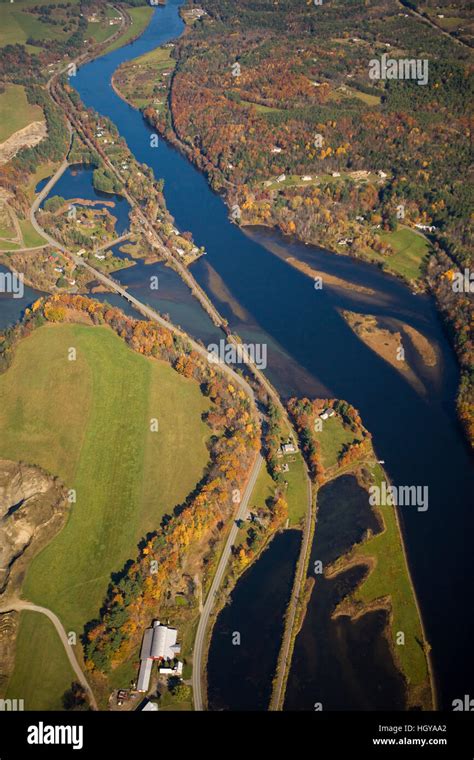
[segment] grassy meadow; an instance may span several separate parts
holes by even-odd
[[[387,260],[387,268],[404,277],[410,280],[416,280],[422,277],[422,265],[428,253],[429,245],[425,238],[410,229],[401,227],[395,231],[388,233],[383,233],[379,236],[391,245],[394,252]]]
[[[37,14],[33,14],[26,12],[28,8],[40,5],[51,5],[47,2],[40,3],[35,0],[16,0],[12,3],[6,2],[1,4],[2,23],[0,27],[0,47],[10,44],[25,44],[27,39],[31,37],[37,40],[49,38],[63,40],[69,36],[71,32],[64,32],[61,24],[56,26],[42,22]],[[69,5],[77,5],[79,0],[60,0]],[[27,44],[27,49],[31,52],[37,53],[39,48]]]
[[[44,120],[43,112],[40,106],[30,104],[27,99],[24,86],[12,84],[7,84],[4,93],[0,94],[0,111],[2,115],[0,122],[0,142],[7,140],[12,134],[33,122]]]
[[[129,28],[116,40],[109,45],[104,52],[108,53],[123,46],[133,39],[140,35],[141,33],[147,26],[150,21],[153,14],[153,8],[147,5],[143,6],[135,7],[127,7],[127,12],[131,18],[132,22]]]
[[[24,610],[20,614],[20,623],[16,646],[17,653],[14,671],[8,685],[6,698],[24,699],[24,710],[62,710],[62,696],[76,678],[68,660],[62,643],[51,621],[43,614]]]
[[[391,601],[391,613],[390,626],[393,648],[411,687],[415,688],[427,682],[428,675],[426,657],[422,647],[423,633],[405,558],[402,542],[394,508],[389,506],[379,507],[385,526],[385,530],[357,547],[354,552],[355,557],[372,557],[375,561],[375,567],[355,593],[355,599],[368,604],[377,599],[389,596]],[[375,484],[379,486],[386,477],[380,465],[375,464],[373,468]],[[398,631],[405,633],[405,645],[397,645],[396,640]]]
[[[326,470],[337,465],[339,455],[344,444],[352,442],[356,436],[350,429],[344,427],[341,417],[338,414],[326,420],[322,420],[322,430],[314,434],[316,439],[320,441],[322,464]]]
[[[207,440],[210,432],[200,416],[209,407],[197,384],[179,375],[167,364],[146,358],[132,351],[109,328],[62,324],[41,327],[18,345],[12,365],[0,378],[0,457],[36,464],[59,477],[78,494],[65,527],[30,564],[22,591],[25,598],[52,609],[60,618],[67,631],[81,633],[85,623],[96,615],[104,597],[111,573],[119,570],[128,559],[135,556],[137,542],[149,531],[159,528],[163,516],[184,500],[201,477],[208,461]],[[20,637],[19,660],[31,659],[30,650],[22,646]],[[77,350],[77,360],[67,359],[70,346]],[[157,418],[159,432],[150,431],[150,420]]]

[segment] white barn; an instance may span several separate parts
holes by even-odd
[[[180,651],[180,646],[177,642],[177,630],[161,624],[160,621],[153,621],[152,627],[145,630],[140,655],[141,660],[137,686],[137,690],[144,693],[148,690],[152,667],[154,660],[170,660],[175,658]]]

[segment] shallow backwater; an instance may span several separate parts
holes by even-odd
[[[301,535],[299,531],[289,530],[278,534],[256,563],[244,573],[233,592],[231,603],[222,610],[216,621],[208,663],[208,696],[209,708],[213,710],[267,710],[271,695],[271,684],[277,661],[283,629],[283,620],[293,581],[296,562],[300,548]]]
[[[92,182],[93,168],[89,166],[74,165],[67,168],[53,188],[48,197],[59,195],[67,200],[74,199],[83,199],[95,202],[94,208],[99,209],[106,208],[116,218],[115,233],[120,236],[129,228],[129,217],[130,205],[126,199],[113,193],[105,193],[95,189]],[[47,182],[49,177],[40,182],[36,188],[36,192],[40,192],[42,188]],[[110,202],[114,203],[113,207],[109,206]]]
[[[320,488],[318,496],[317,527],[313,542],[307,576],[315,579],[302,628],[296,639],[292,664],[287,686],[285,709],[296,710],[315,710],[314,704],[319,702],[324,710],[358,710],[404,709],[404,681],[396,669],[388,643],[383,634],[387,621],[386,611],[369,612],[353,622],[347,615],[332,618],[335,607],[366,575],[366,568],[362,566],[352,568],[331,579],[314,574],[315,561],[320,561],[326,566],[348,551],[353,544],[360,542],[367,529],[377,534],[380,527],[368,502],[368,495],[353,476],[342,476]]]

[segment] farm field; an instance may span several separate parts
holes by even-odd
[[[315,438],[320,440],[322,462],[325,469],[335,466],[338,462],[339,455],[344,444],[349,443],[354,439],[355,435],[351,430],[345,428],[339,415],[338,415],[323,421],[322,431],[315,433]]]
[[[20,622],[16,645],[15,669],[9,682],[6,698],[15,699],[23,699],[25,710],[62,710],[62,695],[76,678],[59,637],[51,621],[44,614],[23,610],[20,614]]]
[[[6,140],[17,131],[24,128],[34,121],[40,121],[44,118],[42,110],[40,106],[30,104],[27,99],[24,86],[19,85],[7,84],[4,93],[0,94],[0,111],[2,114],[2,118],[0,122],[0,143]]]
[[[118,15],[114,8],[106,7],[105,10],[105,20],[98,22],[93,22],[89,21],[86,34],[90,38],[94,39],[94,42],[101,43],[113,35],[117,30],[118,26],[114,24],[110,25],[109,21]]]
[[[151,104],[159,112],[164,110],[167,97],[168,75],[175,67],[176,62],[171,56],[171,48],[161,47],[147,53],[120,67],[115,75],[114,79],[122,95],[136,107],[143,108]],[[157,86],[162,89],[157,91]]]
[[[289,466],[289,471],[284,473],[284,477],[288,484],[286,496],[288,504],[288,513],[290,526],[296,526],[301,523],[308,509],[307,480],[306,471],[301,454],[294,455],[294,461],[288,462]]]
[[[139,35],[145,29],[149,22],[153,13],[153,8],[149,6],[142,6],[133,8],[127,7],[127,12],[130,16],[132,20],[132,24],[121,37],[111,43],[106,49],[103,54],[108,53],[126,44]]]
[[[19,223],[22,233],[24,241],[24,247],[31,247],[40,246],[45,244],[45,240],[35,229],[32,225],[29,219],[21,220],[20,219]]]
[[[56,26],[40,21],[39,16],[25,12],[25,9],[40,5],[36,0],[17,0],[13,3],[2,3],[2,23],[0,31],[0,47],[17,43],[24,44],[30,36],[36,40],[49,39],[65,40],[71,32],[64,32],[61,25]],[[77,5],[78,0],[61,0],[69,5]],[[27,44],[27,50],[38,53],[38,48]]]
[[[274,494],[275,484],[268,471],[265,463],[261,468],[254,487],[249,503],[250,509],[255,509],[264,508],[266,503],[267,499],[272,498]]]
[[[422,264],[427,255],[429,247],[428,243],[422,236],[407,228],[399,228],[398,230],[388,233],[383,233],[379,236],[391,245],[394,251],[387,261],[387,265],[389,269],[411,280],[415,280],[420,278],[422,274]]]
[[[96,615],[106,592],[111,572],[118,571],[136,551],[136,544],[144,534],[159,527],[162,517],[183,501],[201,477],[208,460],[206,444],[209,430],[200,417],[209,404],[195,383],[180,376],[166,364],[145,358],[133,352],[108,328],[63,324],[41,327],[19,344],[12,365],[0,378],[0,395],[6,400],[0,411],[0,456],[37,464],[62,479],[78,495],[65,527],[30,564],[23,589],[23,597],[54,610],[66,628],[80,634],[85,623]],[[69,347],[76,347],[77,361],[67,361]],[[150,432],[150,421],[158,419],[158,432]]]

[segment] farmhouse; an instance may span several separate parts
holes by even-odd
[[[294,453],[296,452],[296,448],[292,440],[287,442],[281,445],[281,453],[284,454]]]
[[[177,642],[177,630],[161,624],[160,621],[153,621],[152,627],[145,630],[140,655],[141,660],[137,686],[137,690],[144,693],[148,690],[151,673],[154,660],[173,660],[180,651],[180,646]]]
[[[179,661],[172,667],[166,666],[159,667],[159,674],[172,674],[177,676],[181,676],[183,671],[183,662]]]
[[[418,229],[424,231],[434,232],[437,228],[433,225],[420,224],[416,223],[415,226]]]
[[[333,408],[327,407],[327,408],[323,410],[323,412],[319,415],[320,419],[326,420],[327,419],[334,416],[335,412]]]

